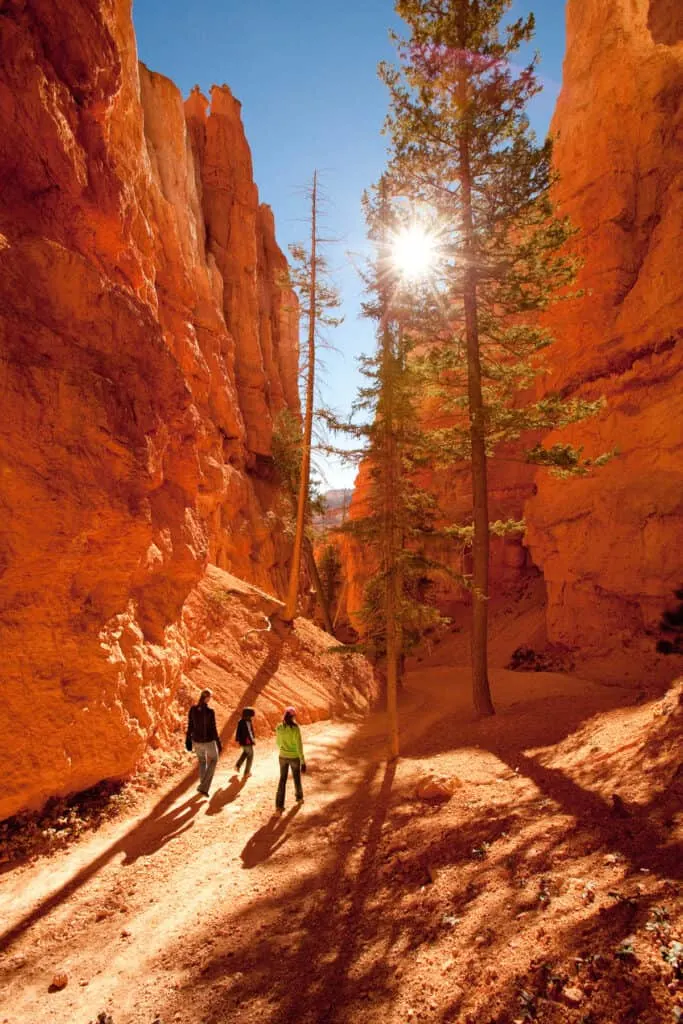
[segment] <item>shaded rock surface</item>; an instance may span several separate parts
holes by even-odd
[[[272,214],[259,202],[237,102],[225,86],[213,89],[211,105],[196,91],[185,104],[173,83],[138,64],[129,6],[126,2],[70,2],[68,17],[53,4],[11,1],[3,6],[0,94],[0,366],[3,412],[0,426],[0,631],[3,653],[2,731],[13,738],[10,759],[13,781],[0,798],[0,818],[51,793],[80,789],[132,769],[148,743],[164,743],[169,705],[187,658],[188,643],[179,620],[183,603],[210,560],[276,593],[285,577],[287,553],[269,459],[273,420],[285,406],[297,410],[297,310],[293,294],[281,283],[286,262],[275,241]]]
[[[584,445],[587,455],[618,449],[618,457],[591,478],[563,483],[539,473],[537,494],[526,504],[527,540],[534,561],[542,568],[548,591],[547,632],[551,640],[611,659],[616,671],[640,670],[654,659],[652,636],[667,598],[683,579],[683,418],[681,411],[683,288],[678,254],[683,223],[683,30],[680,6],[672,0],[602,3],[570,1],[568,5],[568,47],[564,67],[564,83],[555,114],[556,160],[561,176],[556,198],[579,230],[576,246],[584,262],[579,281],[585,297],[556,307],[552,315],[557,343],[551,351],[551,386],[590,398],[605,395],[606,407],[600,416],[545,440],[550,443],[563,439]]]
[[[202,687],[212,688],[217,707],[221,708],[219,724],[224,739],[231,743],[241,708],[254,705],[256,712],[255,725],[258,736],[269,735],[281,720],[284,706],[295,705],[299,722],[305,724],[345,713],[367,713],[378,697],[378,688],[369,661],[360,655],[331,652],[340,645],[334,638],[304,618],[296,619],[292,630],[284,629],[273,614],[283,607],[277,599],[210,565],[200,584],[189,597],[183,612],[183,621],[193,646],[185,683],[180,693],[181,725],[187,708]]]

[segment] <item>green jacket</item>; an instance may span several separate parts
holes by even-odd
[[[298,725],[293,725],[289,726],[282,722],[276,727],[276,740],[279,750],[280,757],[291,758],[299,758],[303,764],[305,760],[300,729]]]

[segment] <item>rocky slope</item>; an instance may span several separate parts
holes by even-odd
[[[3,6],[0,81],[0,355],[3,403],[0,437],[0,638],[3,654],[1,729],[13,742],[4,749],[19,787],[4,786],[0,815],[131,769],[150,739],[164,736],[166,710],[185,663],[189,646],[180,621],[182,604],[211,561],[277,593],[286,558],[269,458],[273,420],[283,407],[297,408],[297,311],[295,298],[282,283],[286,262],[276,243],[271,210],[260,205],[237,102],[225,86],[212,90],[211,104],[195,90],[185,105],[173,83],[138,64],[128,0],[71,0],[67,17],[54,3],[11,1]]]

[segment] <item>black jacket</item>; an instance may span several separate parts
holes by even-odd
[[[241,718],[238,722],[235,736],[236,742],[242,746],[254,745],[255,739],[252,725],[249,719]]]
[[[223,748],[217,731],[215,715],[213,709],[204,704],[198,704],[190,707],[186,739],[186,746],[187,750],[192,750],[192,742],[208,742],[215,741],[220,752]]]

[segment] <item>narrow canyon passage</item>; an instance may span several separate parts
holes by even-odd
[[[4,927],[1,1020],[15,1024],[93,1022],[106,1011],[116,1024],[244,1021],[332,1021],[489,1020],[458,1015],[462,1009],[484,1005],[492,996],[515,1003],[514,977],[541,949],[548,958],[572,953],[593,912],[582,898],[572,912],[590,916],[575,923],[566,903],[576,904],[577,878],[613,892],[631,872],[647,887],[646,904],[671,898],[681,849],[656,816],[656,803],[644,806],[637,830],[612,817],[601,787],[619,784],[607,774],[623,775],[630,745],[624,732],[661,719],[661,708],[626,708],[628,691],[558,675],[497,672],[496,689],[501,710],[498,720],[475,724],[470,719],[467,671],[436,667],[411,673],[401,710],[404,757],[394,766],[383,760],[385,719],[379,713],[357,722],[322,722],[304,729],[309,774],[304,778],[305,803],[297,808],[290,788],[284,817],[272,816],[277,768],[272,742],[259,743],[253,776],[244,783],[233,777],[234,748],[227,744],[208,802],[197,797],[194,777],[184,776],[153,795],[138,817],[113,823],[73,848],[4,875],[0,911]],[[426,771],[458,782],[453,798],[446,804],[424,802],[415,797]],[[585,748],[593,746],[599,722],[599,741],[616,763],[587,775],[583,770]],[[611,939],[633,923],[612,905],[609,928],[601,915],[599,928]],[[447,670],[453,681],[447,708],[436,704]],[[69,979],[63,991],[47,991],[54,976],[63,972]],[[537,887],[552,906],[538,918]],[[538,748],[552,721],[554,747]]]
[[[234,748],[227,743],[208,801],[197,795],[195,773],[181,775],[167,790],[155,794],[135,820],[117,822],[66,853],[5,876],[0,908],[3,924],[3,1008],[12,1021],[32,1021],[48,1010],[55,1021],[85,1020],[107,1006],[117,1022],[145,1020],[141,1006],[149,1007],[149,1020],[183,990],[188,972],[199,989],[223,975],[210,954],[220,945],[223,957],[253,948],[265,928],[285,940],[293,926],[291,893],[309,887],[314,898],[329,870],[325,866],[332,842],[327,829],[346,822],[344,840],[351,864],[363,843],[366,812],[353,812],[353,805],[363,805],[374,814],[376,781],[385,769],[381,762],[383,715],[362,728],[362,736],[354,741],[355,724],[325,722],[304,730],[311,772],[304,780],[306,802],[297,808],[290,780],[287,811],[282,819],[273,816],[277,760],[273,741],[259,742],[252,777],[239,781],[234,772]],[[53,975],[65,971],[70,981],[63,992],[47,993]],[[230,976],[233,985],[241,979],[228,969],[222,983]]]

